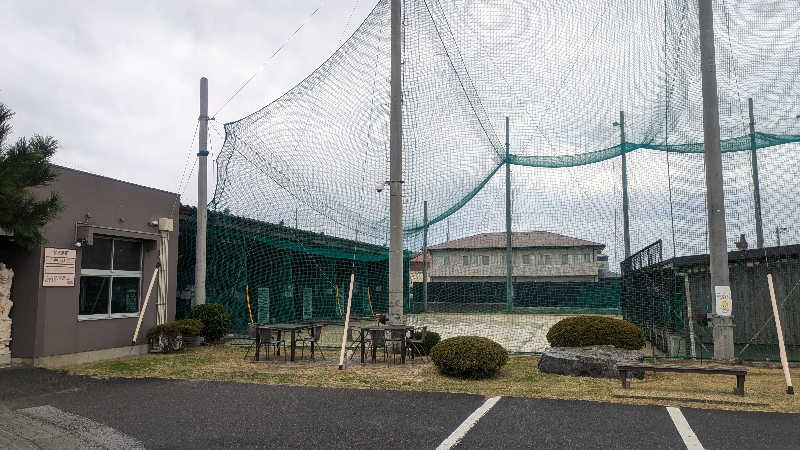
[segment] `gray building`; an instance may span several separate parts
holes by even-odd
[[[57,167],[58,178],[49,186],[34,190],[35,195],[45,197],[53,190],[61,195],[65,208],[57,218],[43,228],[47,243],[42,247],[27,251],[16,245],[12,234],[0,234],[0,261],[15,271],[10,298],[14,303],[11,313],[11,361],[51,367],[146,352],[144,332],[159,321],[174,320],[175,300],[179,195],[62,167]],[[163,262],[143,317],[137,345],[132,345],[132,337],[143,306],[145,293],[159,261]]]
[[[603,276],[603,268],[607,269],[607,259],[601,254],[606,245],[546,231],[512,232],[512,258],[515,282],[574,281],[596,281]],[[480,234],[450,241],[429,247],[429,282],[503,282],[506,278],[506,232]]]

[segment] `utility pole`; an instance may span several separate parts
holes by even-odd
[[[619,122],[614,122],[613,126],[619,126],[620,130],[621,169],[622,175],[623,211],[623,224],[624,246],[624,256],[626,260],[631,255],[630,242],[629,215],[629,201],[628,192],[627,173],[625,133],[625,122],[624,111],[620,111]]]
[[[513,262],[512,241],[511,190],[510,183],[511,179],[510,162],[509,158],[510,150],[510,132],[509,119],[507,116],[505,121],[506,143],[506,227],[506,282],[507,286],[506,299],[507,308],[506,309],[509,314],[513,312]]]
[[[428,202],[424,200],[423,217],[424,222],[423,239],[423,267],[422,271],[423,279],[423,290],[422,294],[423,300],[423,312],[427,312],[428,308],[428,272],[427,263],[428,223]]]
[[[391,0],[391,95],[390,118],[390,244],[389,271],[389,323],[394,324],[402,324],[403,316],[403,260],[402,229],[402,89],[401,79],[402,71],[401,65],[402,19],[401,0]]]
[[[199,150],[197,154],[199,163],[198,180],[197,218],[195,277],[195,305],[206,304],[206,268],[207,202],[207,159],[208,153],[207,149],[208,131],[208,78],[202,77],[200,81],[200,105],[199,128]]]
[[[760,189],[758,165],[754,115],[753,102],[753,98],[748,98],[748,104],[750,125],[751,162],[754,191],[754,208],[757,243],[756,248],[763,248],[764,244],[761,209]]]
[[[714,301],[712,310],[714,353],[714,360],[731,360],[734,356],[732,309],[732,300],[729,277],[722,168],[720,136],[718,92],[716,74],[712,0],[699,0],[698,19],[699,19],[703,108],[704,142],[704,157],[706,181],[711,283]]]

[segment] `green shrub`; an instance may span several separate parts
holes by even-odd
[[[231,325],[230,315],[227,309],[223,306],[219,304],[203,304],[201,305],[196,305],[190,310],[189,318],[201,321],[204,326],[202,335],[205,337],[205,341],[210,343],[218,341],[230,331]]]
[[[555,324],[548,332],[546,337],[552,347],[580,347],[596,345],[611,345],[623,349],[636,350],[642,348],[645,344],[645,339],[643,331],[632,323],[619,319],[601,316],[577,316],[564,319]]]
[[[163,334],[169,337],[174,337],[178,335],[187,336],[193,336],[200,335],[204,327],[203,323],[199,320],[188,319],[173,321],[151,327],[146,333],[147,339]]]
[[[422,345],[423,347],[424,355],[430,355],[431,348],[440,342],[441,338],[439,334],[433,331],[427,330],[425,338]],[[414,336],[415,339],[421,339],[422,333],[417,331]],[[419,356],[419,352],[414,348],[414,355]]]
[[[197,336],[201,335],[205,326],[200,320],[192,319],[185,319],[176,321],[181,332],[182,336]]]
[[[460,336],[446,339],[435,345],[430,352],[430,357],[441,373],[462,378],[478,379],[491,377],[508,361],[507,351],[499,344],[489,339],[475,336]]]

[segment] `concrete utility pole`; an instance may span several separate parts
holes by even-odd
[[[423,312],[427,312],[428,308],[428,273],[427,262],[428,224],[428,202],[424,200],[423,217],[424,222],[423,241],[423,267],[422,271],[423,279],[423,290],[422,294],[423,298]]]
[[[699,0],[699,8],[698,12],[701,44],[701,64],[703,107],[704,141],[704,155],[706,182],[711,284],[713,288],[712,293],[714,298],[712,314],[713,326],[714,360],[729,360],[734,358],[733,323],[731,315],[732,305],[729,277],[722,169],[718,101],[718,92],[716,74],[712,0]]]
[[[402,233],[402,88],[401,80],[402,72],[401,64],[402,22],[401,0],[391,0],[391,95],[390,118],[390,244],[389,271],[389,323],[394,324],[402,324],[403,318],[403,256]]]
[[[763,248],[764,243],[761,208],[760,189],[758,165],[754,115],[753,104],[753,99],[748,97],[748,104],[750,124],[751,161],[753,183],[754,189],[754,207],[756,234],[757,240],[756,248]]]
[[[509,314],[513,312],[513,266],[512,231],[511,188],[510,186],[511,176],[509,156],[510,152],[510,133],[509,118],[506,117],[505,125],[506,137],[506,259],[507,303],[506,309]]]
[[[206,276],[207,195],[207,159],[208,153],[207,149],[208,131],[208,80],[204,76],[200,81],[200,105],[199,128],[199,150],[197,154],[199,162],[198,181],[197,216],[195,279],[195,304],[206,304],[206,290],[205,286]]]
[[[627,168],[625,146],[625,122],[624,111],[620,111],[619,122],[615,122],[614,125],[620,128],[621,169],[622,177],[623,209],[623,225],[624,245],[625,259],[631,256],[630,241],[629,216],[629,202],[627,176]]]

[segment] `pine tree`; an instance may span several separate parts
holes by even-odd
[[[31,249],[45,243],[45,239],[41,232],[42,227],[57,216],[63,206],[58,194],[52,191],[46,199],[40,200],[31,192],[29,188],[48,186],[57,176],[50,161],[58,147],[57,139],[36,135],[29,139],[22,137],[11,146],[6,143],[11,131],[10,120],[14,114],[6,105],[0,103],[0,228],[13,234],[15,241],[24,248]]]

